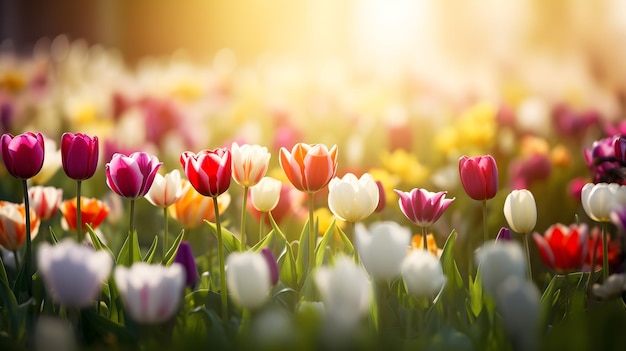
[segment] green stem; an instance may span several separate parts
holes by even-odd
[[[413,321],[413,315],[414,311],[411,309],[407,309],[407,315],[405,329],[405,339],[409,339],[411,334]]]
[[[314,218],[314,193],[308,193],[309,222],[309,250],[308,265],[308,269],[309,275],[313,270],[315,262],[315,253],[314,255],[315,250],[316,238]]]
[[[484,200],[482,202],[482,207],[483,227],[483,232],[484,236],[483,239],[483,243],[486,243],[489,239],[487,224],[487,202],[488,201]]]
[[[168,242],[168,211],[167,207],[163,208],[164,223],[163,244],[163,257],[165,257],[168,249],[169,249]]]
[[[32,283],[33,267],[31,230],[30,215],[30,210],[28,188],[27,179],[22,180],[24,198],[25,214],[26,236],[26,249],[24,261],[25,268],[27,280],[28,281],[27,286],[28,296],[32,296]]]
[[[215,212],[215,216],[217,231],[217,240],[218,252],[220,275],[220,281],[222,312],[222,320],[225,325],[228,321],[228,308],[227,291],[226,280],[225,265],[224,248],[221,227],[219,209],[217,196],[213,196],[214,208]]]
[[[381,336],[383,331],[386,324],[386,318],[385,307],[386,293],[388,289],[388,284],[384,281],[375,281],[375,291],[377,319],[378,323],[377,322],[378,332]]]
[[[77,239],[79,243],[82,243],[84,238],[83,237],[83,232],[81,204],[81,186],[82,182],[79,180],[77,180],[76,193],[76,197],[77,201],[76,206],[76,212],[77,210],[76,217],[77,221],[76,225],[77,231]]]
[[[249,188],[248,186],[244,186],[243,197],[242,209],[241,214],[241,224],[240,228],[241,232],[241,245],[240,249],[241,251],[245,251],[247,246],[246,233],[245,227],[247,200],[248,196]]]
[[[523,235],[523,244],[525,251],[526,255],[526,259],[528,271],[527,270],[529,282],[533,282],[532,273],[532,269],[530,256],[529,247],[529,242],[528,237],[531,233],[527,233]]]
[[[606,222],[602,222],[601,225],[602,236],[603,254],[603,281],[606,282],[608,278],[609,274],[608,250],[608,235],[606,226]],[[592,263],[592,265],[594,264],[596,263]],[[593,269],[592,267],[592,271],[593,273]]]
[[[14,260],[16,271],[20,272],[19,271],[19,259],[17,250],[13,250]]]
[[[131,199],[130,202],[129,226],[128,242],[129,254],[128,256],[129,260],[128,265],[129,263],[129,267],[133,264],[134,260],[133,254],[134,252],[134,236],[133,238],[134,232],[134,223],[135,201],[137,200]]]
[[[265,218],[267,214],[267,212],[262,212],[260,213],[259,228],[258,242],[262,241],[263,237],[263,230]]]
[[[427,228],[424,226],[422,226],[422,236],[423,246],[423,250],[428,251],[427,231]]]

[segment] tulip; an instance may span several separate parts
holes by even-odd
[[[372,291],[371,284],[366,274],[361,267],[355,264],[354,261],[344,256],[337,256],[334,261],[334,265],[331,267],[326,266],[318,268],[315,274],[315,282],[321,298],[325,306],[325,314],[328,320],[343,330],[353,328],[360,318],[370,310],[372,299]]]
[[[584,149],[584,155],[585,161],[593,176],[593,183],[615,183],[624,184],[624,176],[621,170],[622,166],[621,140],[616,140],[616,137],[610,136],[593,142],[592,147]],[[617,151],[621,154],[616,154]]]
[[[376,184],[378,188],[379,196],[379,200],[377,206],[375,210],[376,213],[382,212],[386,206],[386,194],[385,189],[382,182],[380,180],[376,180]]]
[[[145,197],[150,203],[157,207],[161,207],[163,210],[164,221],[163,252],[163,256],[165,256],[168,246],[168,207],[176,202],[182,197],[184,189],[183,190],[182,179],[179,170],[174,170],[164,175],[156,174],[152,185]]]
[[[446,199],[447,192],[431,192],[425,189],[415,188],[409,192],[395,191],[399,196],[399,205],[402,212],[409,220],[422,228],[422,237],[424,241],[423,246],[425,251],[428,247],[426,240],[427,227],[435,223],[440,218],[443,213],[456,198]]]
[[[225,148],[219,148],[214,150],[203,150],[196,154],[187,151],[182,153],[180,157],[180,161],[191,185],[201,194],[212,198],[214,206],[220,275],[221,300],[222,304],[222,319],[225,324],[228,320],[228,307],[226,278],[225,267],[225,258],[219,209],[218,196],[226,192],[230,185],[232,171],[231,166],[231,152]]]
[[[127,312],[135,322],[147,324],[155,324],[165,322],[174,316],[178,310],[181,303],[185,284],[185,276],[184,269],[179,263],[174,263],[170,266],[152,265],[142,262],[136,262],[130,268],[118,265],[114,272],[114,279]]]
[[[493,198],[496,194],[498,189],[498,169],[494,158],[490,155],[472,157],[462,156],[459,160],[459,172],[461,181],[464,189],[470,198],[477,200],[482,202],[483,222],[483,242],[487,242],[488,237],[486,200]]]
[[[199,279],[198,274],[197,267],[195,262],[195,258],[192,251],[191,246],[188,241],[181,241],[175,256],[174,262],[181,264],[184,269],[185,273],[185,285],[191,289],[194,289]]]
[[[619,274],[611,274],[606,281],[601,284],[595,283],[592,288],[593,295],[605,300],[616,298],[621,296],[626,290],[626,274],[623,273]]]
[[[434,296],[441,291],[446,281],[441,264],[438,258],[430,252],[422,250],[413,250],[403,260],[401,266],[401,272],[408,294],[415,296],[419,298],[424,297],[430,297]]]
[[[412,236],[411,243],[411,249],[422,250],[427,251],[436,256],[440,258],[442,251],[437,245],[435,238],[432,234],[426,234],[426,241],[421,234],[416,234]],[[424,248],[424,242],[426,242],[426,248]]]
[[[99,151],[98,136],[91,137],[82,133],[71,133],[67,132],[62,135],[61,142],[61,151],[63,170],[69,178],[79,181],[85,180],[91,178],[94,174],[96,170],[98,162]]]
[[[333,178],[329,183],[328,206],[332,213],[338,218],[343,221],[354,223],[363,220],[373,213],[379,202],[379,189],[376,183],[370,174],[365,173],[358,179],[353,173],[348,173],[341,178]]]
[[[214,150],[203,150],[196,154],[187,151],[182,153],[180,157],[180,161],[186,175],[191,185],[202,195],[212,197],[216,197],[224,192],[229,188],[231,179],[231,152],[227,149],[223,148],[219,148]]]
[[[257,309],[263,305],[269,298],[269,293],[272,287],[271,282],[271,274],[270,269],[265,258],[261,253],[245,252],[234,252],[229,255],[226,262],[227,286],[233,300],[241,307],[251,309]]]
[[[9,134],[3,134],[0,140],[2,149],[2,158],[9,174],[16,178],[25,180],[33,177],[41,170],[44,160],[44,136],[40,133],[27,132],[16,136]]]
[[[560,223],[558,223],[549,227],[546,231],[543,236],[537,233],[533,233],[533,238],[537,244],[541,258],[546,265],[560,273],[566,273],[581,269],[588,251],[588,229],[586,224],[566,226]]]
[[[280,197],[282,186],[282,182],[272,177],[263,177],[258,183],[250,188],[251,203],[258,212],[271,212],[278,204]]]
[[[481,271],[481,275],[483,288],[495,297],[500,284],[507,278],[513,276],[524,279],[526,272],[526,263],[523,251],[521,247],[518,243],[513,241],[506,242],[498,242],[492,241],[482,245],[476,252],[475,259],[478,264]]]
[[[496,242],[505,241],[511,241],[511,232],[509,228],[505,227],[501,227],[496,237]]]
[[[203,224],[205,220],[211,222],[215,222],[215,211],[213,202],[211,198],[204,196],[199,193],[189,184],[187,180],[182,181],[184,191],[182,197],[176,202],[168,208],[169,214],[185,228],[190,229],[198,227]],[[218,201],[218,208],[220,215],[229,207],[231,200],[230,194],[226,192],[217,197]]]
[[[31,207],[37,215],[42,221],[49,219],[57,213],[61,202],[63,191],[62,189],[49,186],[33,186],[28,190]]]
[[[26,237],[26,210],[25,205],[7,202],[0,202],[0,246],[15,252],[25,243]],[[39,228],[40,220],[31,208],[30,221],[30,226],[32,230],[31,234],[33,239],[37,236]]]
[[[314,251],[317,237],[314,226],[314,211],[315,213],[313,194],[314,193],[324,188],[336,174],[337,164],[337,146],[333,145],[330,150],[323,144],[313,144],[297,143],[290,152],[282,146],[279,153],[280,157],[279,162],[288,179],[296,189],[308,193],[308,200],[309,218],[308,222],[309,234],[309,249],[308,272],[312,272],[315,262],[315,258]]]
[[[261,251],[261,253],[264,257],[269,268],[270,272],[270,281],[273,286],[277,284],[279,279],[279,273],[280,273],[277,261],[275,257],[270,248],[264,247]]]
[[[86,225],[89,224],[94,229],[101,225],[101,224],[107,216],[109,212],[109,207],[103,202],[95,198],[90,198],[82,197],[80,202],[81,206],[80,210],[81,216],[82,230],[86,230]],[[77,199],[72,199],[66,200],[61,203],[60,208],[65,223],[70,230],[77,231],[78,215]]]
[[[369,231],[361,224],[356,226],[356,245],[361,261],[368,272],[376,281],[389,281],[400,275],[402,262],[410,245],[411,234],[408,228],[403,227],[394,222],[389,221],[387,222],[379,222],[372,224]]]
[[[537,210],[535,201],[531,192],[525,188],[520,190],[513,190],[507,197],[504,204],[504,214],[507,221],[512,230],[523,235],[523,242],[526,254],[529,278],[532,282],[532,273],[528,241],[528,235],[535,227],[537,219]]]
[[[609,270],[608,253],[608,242],[606,224],[611,221],[611,213],[626,206],[626,185],[621,185],[614,183],[597,183],[599,184],[588,183],[583,188],[581,194],[581,200],[583,208],[589,217],[593,220],[601,223],[603,240],[602,244],[603,250],[603,277],[605,281],[608,277]]]
[[[624,136],[616,136],[613,140],[614,151],[616,159],[623,164],[626,164],[626,137]]]
[[[39,271],[43,277],[45,285],[55,301],[67,307],[83,308],[90,306],[100,293],[102,284],[110,274],[113,263],[111,256],[105,251],[95,251],[90,247],[78,243],[70,239],[64,239],[55,246],[44,242],[38,247],[38,263]]]
[[[151,187],[158,171],[162,164],[156,156],[152,156],[144,152],[134,152],[128,156],[118,153],[114,154],[110,162],[105,165],[106,182],[110,189],[120,196],[133,200],[139,199],[147,194]]]
[[[496,307],[502,317],[503,324],[507,333],[511,339],[515,350],[527,350],[529,351],[538,349],[537,341],[540,337],[541,307],[541,294],[535,285],[531,282],[515,276],[511,276],[504,279],[497,289],[495,296]]]

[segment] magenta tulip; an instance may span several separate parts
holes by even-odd
[[[424,189],[416,188],[408,192],[404,192],[397,190],[393,190],[400,196],[399,203],[400,209],[407,218],[412,222],[422,227],[428,227],[437,221],[448,207],[454,200],[454,198],[446,199],[447,192],[431,192]]]
[[[105,165],[106,182],[110,189],[119,195],[128,199],[135,200],[146,195],[150,188],[159,169],[163,163],[159,161],[156,156],[152,156],[144,152],[134,152],[128,156],[118,153],[114,154],[110,162]]]
[[[44,139],[42,133],[27,132],[16,136],[9,134],[3,134],[1,138],[2,154],[3,161],[9,173],[14,177],[21,179],[29,179],[36,175],[42,169],[44,158]]]
[[[216,197],[225,192],[230,186],[232,170],[231,167],[231,154],[229,150],[225,148],[218,148],[214,150],[203,150],[196,154],[188,151],[182,153],[180,157],[180,161],[186,175],[192,186],[201,194],[205,196]]]
[[[96,170],[98,161],[99,151],[98,136],[91,137],[81,133],[74,134],[67,132],[62,135],[61,144],[61,152],[63,169],[68,177],[78,181],[87,179],[92,177]]]
[[[494,158],[489,155],[472,157],[462,156],[459,160],[459,171],[462,184],[465,191],[470,198],[481,201],[490,199],[496,196],[498,188],[498,172],[497,165]]]

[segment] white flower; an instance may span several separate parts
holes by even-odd
[[[413,250],[410,254],[405,257],[402,263],[401,268],[402,275],[407,289],[408,294],[418,297],[433,297],[441,291],[446,281],[446,277],[444,276],[441,264],[438,258],[430,252],[422,250]]]
[[[594,295],[603,299],[610,299],[621,295],[626,289],[626,274],[611,274],[608,278],[604,283],[600,284],[594,284],[592,290]]]
[[[150,189],[144,197],[153,205],[159,207],[167,207],[178,201],[184,193],[183,183],[180,172],[176,169],[164,175],[157,173],[156,175]]]
[[[369,234],[363,225],[358,223],[355,229],[356,245],[362,262],[368,273],[376,280],[381,280],[388,281],[400,275],[402,262],[410,245],[411,233],[409,229],[401,226],[395,222],[388,221],[371,224]]]
[[[355,175],[351,173],[347,173],[343,178],[336,177],[331,180],[328,186],[329,190],[328,201],[329,208],[334,215],[341,220],[349,222],[356,222],[364,219],[373,213],[377,206],[379,201],[379,191],[376,183],[370,174],[366,173],[357,179]]]
[[[358,321],[361,317],[369,311],[372,298],[371,284],[365,271],[354,263],[354,261],[344,256],[338,256],[335,260],[333,267],[326,266],[318,268],[315,274],[315,282],[325,307],[324,307],[326,318],[333,323],[342,328],[352,328]]]
[[[245,144],[240,146],[235,142],[231,145],[232,169],[232,174],[233,178],[237,184],[248,187],[256,185],[266,174],[271,156],[266,147],[262,147],[258,145],[251,145]]]
[[[526,262],[524,254],[520,244],[514,241],[500,242],[491,241],[482,245],[475,254],[477,262],[481,271],[482,286],[494,297],[500,283],[510,276],[516,276],[522,279],[526,279]]]
[[[76,243],[73,239],[66,238],[54,246],[44,242],[39,245],[37,254],[39,272],[43,277],[45,285],[56,302],[68,307],[86,307],[93,303],[100,291],[102,282],[106,280],[111,271],[113,260],[106,251],[95,251],[90,247]]]
[[[282,182],[272,177],[263,177],[258,183],[250,188],[251,202],[255,209],[261,212],[270,212],[276,207],[279,201],[282,186]]]
[[[171,266],[153,265],[142,262],[136,262],[131,267],[117,266],[114,273],[115,282],[128,314],[138,323],[159,323],[167,320],[174,316],[180,305],[185,284],[185,275],[183,266],[175,262]]]
[[[506,331],[511,337],[516,349],[529,351],[537,349],[537,341],[539,337],[539,324],[541,315],[540,310],[540,293],[536,286],[524,277],[519,277],[512,275],[502,281],[498,287],[495,296],[496,306],[502,317]]]
[[[507,221],[512,230],[518,233],[523,234],[530,233],[535,227],[537,219],[537,210],[535,200],[532,193],[526,189],[519,190],[513,190],[507,197],[504,204],[504,214]]]
[[[609,222],[610,218],[611,212],[621,207],[626,206],[626,186],[615,183],[600,183],[596,184],[588,183],[583,188],[581,194],[581,200],[584,210],[591,219],[598,222]]]
[[[228,291],[235,302],[239,305],[245,308],[255,309],[260,307],[267,301],[269,293],[272,288],[270,274],[270,270],[266,260],[261,253],[245,252],[235,252],[230,254],[226,260],[226,275]]]

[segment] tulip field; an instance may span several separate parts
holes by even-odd
[[[623,109],[614,118],[592,103],[522,89],[515,95],[454,97],[415,77],[381,77],[350,67],[307,67],[296,62],[273,64],[270,60],[248,67],[223,59],[208,64],[177,59],[149,61],[132,68],[107,49],[70,43],[64,53],[0,54],[0,350],[623,350],[626,346],[626,126]]]

